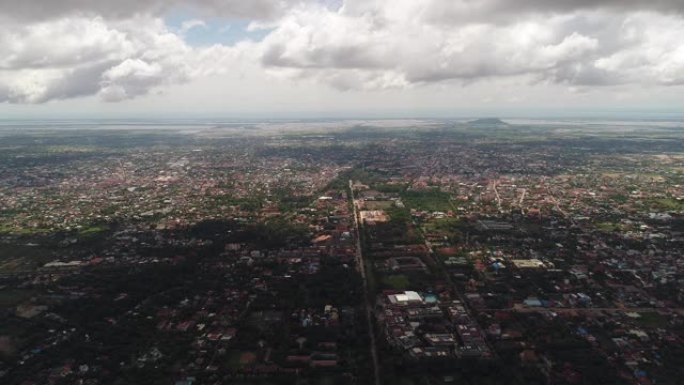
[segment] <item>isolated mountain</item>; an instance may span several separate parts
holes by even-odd
[[[508,126],[509,124],[503,121],[498,118],[481,118],[471,121],[467,122],[472,125],[477,125],[498,126]]]

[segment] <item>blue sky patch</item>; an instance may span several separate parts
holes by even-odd
[[[192,46],[208,46],[216,44],[228,45],[229,46],[244,40],[260,41],[271,31],[270,29],[248,30],[248,27],[251,21],[246,19],[214,18],[200,18],[190,14],[182,13],[169,15],[165,18],[165,22],[170,29],[176,33],[183,35],[185,42]],[[202,21],[204,24],[194,23],[195,20]]]

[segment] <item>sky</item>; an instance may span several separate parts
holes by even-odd
[[[169,0],[0,0],[0,118],[232,117],[269,118],[352,117],[551,116],[634,115],[684,114],[684,1],[678,0]]]

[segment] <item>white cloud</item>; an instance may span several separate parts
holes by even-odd
[[[158,16],[181,3],[177,0],[129,1],[120,2],[73,0],[49,2],[25,0],[12,5],[0,2],[0,6],[8,6],[0,26],[0,101],[15,103],[35,103],[93,95],[110,102],[140,97],[176,85],[249,66],[251,73],[292,83],[309,83],[341,90],[413,90],[432,85],[457,88],[485,82],[493,91],[511,79],[528,85],[549,84],[580,91],[601,86],[644,86],[661,87],[684,84],[684,19],[680,13],[682,1],[654,0],[645,5],[635,0],[571,0],[564,2],[533,0],[347,0],[340,5],[337,1],[261,0],[211,0],[190,2],[187,6],[233,16],[247,15],[253,20],[250,31],[261,29],[267,36],[260,42],[241,42],[233,46],[192,47],[183,39],[186,31],[207,26],[201,19],[189,19],[177,30],[170,30]]]
[[[104,99],[110,101],[118,101],[145,94],[151,88],[160,84],[164,81],[165,71],[159,63],[149,63],[139,59],[126,59],[125,61],[109,69],[102,74],[102,83],[103,87],[100,92]],[[173,75],[183,77],[185,73],[181,72],[172,74]]]
[[[134,49],[130,40],[126,36],[125,32],[111,28],[100,17],[89,19],[64,19],[51,22],[32,24],[25,26],[16,24],[0,27],[3,33],[0,34],[0,69],[8,70],[19,69],[33,69],[57,67],[68,67],[97,60],[114,59],[131,53]]]
[[[318,6],[301,7],[284,16],[262,43],[262,63],[273,72],[280,71],[295,78],[309,78],[327,83],[339,89],[359,89],[401,87],[438,82],[457,82],[465,84],[482,79],[529,75],[537,82],[555,82],[572,85],[593,86],[625,83],[676,84],[684,82],[682,63],[684,21],[680,16],[651,12],[611,12],[600,10],[575,11],[567,14],[534,12],[517,16],[503,23],[476,19],[469,23],[461,14],[448,21],[448,15],[455,9],[463,13],[486,10],[501,3],[493,0],[469,1],[355,0],[348,0],[338,12]],[[618,6],[615,2],[605,1],[607,5]]]
[[[98,94],[106,101],[117,101],[143,95],[160,86],[185,82],[198,77],[225,71],[238,53],[235,48],[220,46],[194,48],[187,45],[180,36],[173,33],[159,19],[143,17],[120,21],[108,21],[102,18],[71,17],[62,19],[31,24],[0,27],[5,33],[0,48],[0,89],[7,90],[2,100],[17,103],[40,103],[50,100]]]
[[[187,33],[189,31],[196,28],[201,28],[205,29],[207,28],[207,24],[203,21],[198,19],[190,19],[192,20],[187,20],[183,22],[182,22],[181,26],[179,30],[179,34],[183,35]]]
[[[101,16],[111,19],[123,19],[143,15],[161,16],[165,13],[175,9],[181,8],[194,11],[208,15],[260,19],[272,19],[284,13],[291,5],[313,0],[196,0],[192,1],[184,0],[42,0],[0,0],[0,8],[2,12],[0,19],[4,17],[13,20],[29,21],[34,20],[47,20],[71,16]]]
[[[596,60],[596,67],[610,73],[617,74],[622,82],[631,83],[671,85],[684,84],[684,42],[682,38],[684,34],[684,19],[678,17],[666,16],[649,13],[638,13],[629,16],[624,21],[620,33],[624,38],[623,46],[618,50]]]

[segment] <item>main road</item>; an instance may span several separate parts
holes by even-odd
[[[354,217],[356,236],[356,263],[363,280],[363,294],[365,302],[365,306],[368,330],[370,338],[370,343],[371,355],[373,363],[374,379],[375,385],[381,385],[378,359],[375,334],[372,318],[372,306],[368,290],[368,282],[362,250],[360,234],[360,220],[355,199],[352,180],[349,180],[349,188]]]

